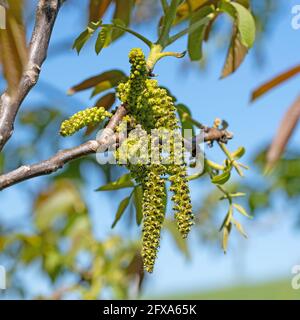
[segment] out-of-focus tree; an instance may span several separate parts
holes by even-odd
[[[33,6],[32,2],[8,0],[0,4],[7,8],[6,30],[0,30],[0,58],[3,78],[1,84],[6,83],[7,87],[0,99],[0,171],[0,188],[4,194],[8,187],[44,174],[45,182],[43,186],[26,190],[32,199],[32,212],[24,228],[3,225],[0,230],[1,258],[10,263],[10,286],[26,297],[28,288],[19,283],[16,275],[24,269],[37,264],[40,271],[50,280],[53,292],[49,298],[58,299],[70,296],[95,300],[107,293],[114,298],[136,297],[140,291],[144,277],[145,256],[141,256],[140,250],[149,244],[139,239],[113,235],[101,240],[96,238],[87,200],[83,194],[88,185],[88,172],[104,177],[106,182],[98,191],[118,192],[129,189],[127,197],[120,202],[113,226],[124,216],[130,225],[143,223],[145,232],[145,185],[140,183],[123,167],[108,165],[99,166],[92,155],[101,146],[109,147],[109,137],[104,135],[95,140],[96,131],[104,127],[113,129],[114,133],[122,118],[131,112],[125,109],[129,102],[118,105],[116,90],[120,83],[135,78],[119,70],[113,69],[81,80],[68,91],[69,96],[84,90],[91,90],[95,106],[100,110],[114,110],[106,122],[90,121],[83,135],[74,138],[75,147],[61,151],[61,139],[58,134],[61,122],[67,117],[65,110],[51,105],[50,100],[52,88],[46,83],[39,87],[48,102],[31,108],[22,108],[23,102],[37,82],[48,52],[49,43],[57,16],[76,4],[70,0],[38,0]],[[86,10],[82,16],[83,32],[75,39],[67,39],[55,48],[51,48],[50,53],[61,54],[73,41],[78,54],[88,41],[95,38],[95,50],[97,54],[121,37],[136,37],[150,48],[147,60],[147,78],[152,79],[155,64],[162,58],[169,57],[182,58],[186,53],[169,52],[164,49],[184,36],[187,40],[186,51],[190,61],[203,61],[202,42],[207,41],[216,41],[217,35],[226,40],[229,46],[222,74],[223,79],[235,72],[244,60],[255,39],[256,29],[259,41],[263,44],[263,37],[274,14],[265,14],[277,11],[273,1],[222,0],[156,1],[91,0],[86,2]],[[228,202],[228,210],[221,228],[223,236],[223,249],[227,249],[228,237],[233,227],[245,236],[243,228],[233,213],[237,212],[248,217],[247,212],[236,200],[245,195],[225,185],[235,173],[243,175],[242,169],[248,169],[238,161],[246,152],[243,147],[231,152],[226,145],[233,135],[227,131],[228,124],[216,118],[212,126],[205,126],[193,117],[188,107],[178,102],[168,89],[169,95],[183,129],[201,129],[201,138],[211,146],[216,146],[226,155],[222,165],[205,158],[204,171],[199,174],[185,176],[185,182],[206,177],[219,190],[210,195],[202,205],[201,214],[195,216],[196,225],[201,227],[206,240],[214,239],[218,230],[208,225],[214,208],[218,206],[219,198]],[[179,249],[189,256],[188,245],[178,231],[174,220],[166,218],[163,227],[174,237]],[[157,24],[158,39],[153,42],[137,31],[149,22]],[[9,141],[15,126],[20,131],[29,132],[26,142],[18,143]],[[223,31],[221,15],[229,17],[232,22],[231,32]],[[47,160],[41,161],[46,140],[48,149],[45,154],[56,154]],[[197,145],[197,136],[190,143],[192,158]],[[30,43],[24,37],[34,24]],[[157,199],[163,201],[164,211],[167,205],[166,199]],[[38,161],[33,165],[24,165],[29,161]],[[102,22],[110,18],[112,23]],[[179,229],[181,220],[177,218]],[[163,181],[164,187],[169,185]],[[132,214],[123,215],[127,211]]]

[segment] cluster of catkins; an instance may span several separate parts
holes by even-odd
[[[170,190],[173,194],[172,199],[178,229],[184,238],[186,238],[193,223],[193,217],[189,189],[187,180],[186,163],[184,162],[183,141],[179,131],[178,121],[176,117],[176,109],[170,96],[165,89],[159,87],[158,82],[151,78],[146,63],[145,57],[141,49],[132,49],[129,55],[131,66],[130,78],[124,83],[120,83],[117,89],[118,97],[126,107],[128,112],[116,130],[121,133],[125,129],[134,129],[135,134],[129,136],[122,142],[115,154],[120,165],[126,164],[132,176],[143,188],[143,214],[142,255],[145,270],[149,272],[153,270],[160,242],[161,227],[164,222],[167,196],[166,191],[166,179],[171,183]],[[113,115],[102,107],[95,107],[78,112],[62,123],[60,131],[61,136],[70,136],[84,127],[97,124]],[[156,154],[154,160],[153,153],[148,151],[155,145],[158,150],[158,159]],[[162,142],[165,138],[169,147],[166,151]],[[135,155],[139,155],[137,161],[131,161]]]
[[[121,151],[125,145],[129,155],[134,153],[137,146],[159,144],[160,156],[162,160],[163,148],[160,144],[165,132],[169,132],[169,154],[163,159],[169,161],[155,161],[151,157],[151,153],[139,152],[144,155],[145,161],[130,162],[126,164],[136,182],[143,186],[143,212],[142,255],[145,270],[152,273],[159,246],[161,229],[164,220],[166,203],[166,180],[170,181],[171,185],[170,190],[173,194],[172,199],[174,204],[173,208],[178,228],[184,238],[186,238],[193,223],[193,215],[187,178],[186,165],[184,161],[182,137],[179,146],[176,142],[179,135],[178,130],[178,121],[176,117],[176,109],[171,98],[165,89],[159,87],[158,82],[150,77],[147,67],[145,57],[141,49],[132,49],[129,55],[131,70],[130,76],[127,82],[119,84],[117,91],[118,97],[127,108],[128,112],[126,120],[134,127],[143,129],[149,137],[146,143],[141,137],[130,136],[121,145],[116,153],[116,157],[120,164],[124,164],[124,155]],[[153,130],[157,130],[157,135],[150,135]],[[178,153],[181,158],[178,162]]]

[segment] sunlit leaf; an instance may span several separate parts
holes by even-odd
[[[240,147],[235,151],[231,153],[231,154],[234,159],[239,159],[243,157],[246,151],[244,147]]]
[[[231,221],[228,225],[223,228],[223,234],[222,247],[225,254],[227,252],[229,236],[232,228],[232,224]]]
[[[112,88],[120,82],[126,80],[126,75],[120,70],[111,70],[100,74],[87,79],[69,89],[67,94],[71,95],[77,92],[78,92],[95,87],[99,84],[99,88],[102,88],[102,91]],[[100,94],[101,90],[99,90]]]
[[[232,219],[234,225],[240,234],[246,238],[248,238],[248,236],[244,230],[244,229],[241,223],[234,219]]]
[[[230,175],[230,171],[226,171],[221,174],[216,176],[215,176],[211,179],[212,183],[216,184],[221,185],[225,184],[230,178],[231,174]]]
[[[220,228],[219,227],[219,231],[222,231],[225,227],[229,225],[231,221],[233,213],[233,209],[232,205],[230,205],[227,213],[225,219],[224,219],[222,224]]]
[[[239,3],[231,2],[231,4],[235,9],[237,14],[238,24],[238,29],[241,36],[241,41],[244,46],[248,48],[252,47],[255,41],[256,31],[255,21],[253,16],[249,10]]]
[[[112,31],[111,27],[107,26],[103,26],[105,27],[102,27],[98,35],[95,45],[95,51],[98,55],[100,53],[103,48],[108,47],[112,40]]]
[[[233,30],[231,41],[228,51],[225,64],[223,68],[222,74],[222,78],[224,78],[235,72],[237,70],[244,60],[248,52],[248,49],[241,43],[239,34],[236,25],[234,25]]]
[[[255,21],[253,16],[249,10],[242,5],[238,3],[225,1],[223,0],[220,4],[220,9],[230,15],[234,20],[236,24],[241,44],[248,49],[252,47],[254,43],[256,34],[256,30]]]
[[[101,21],[97,21],[99,22],[90,22],[88,26],[75,40],[72,48],[75,49],[76,49],[77,53],[79,54],[81,50],[88,40],[92,37],[96,30],[100,27],[101,23]]]
[[[206,18],[209,13],[213,12],[212,8],[208,6],[197,11],[193,14],[191,19],[190,22],[190,27],[191,27],[196,23],[203,21],[203,23],[199,25],[196,29],[191,32],[189,32],[188,41],[188,50],[190,58],[192,61],[196,61],[201,59],[202,57],[202,44],[206,28],[208,25],[210,20]]]
[[[252,218],[241,205],[234,203],[233,206],[243,215],[248,218]]]

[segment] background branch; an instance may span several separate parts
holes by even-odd
[[[37,82],[41,69],[41,67],[46,58],[50,39],[55,21],[60,7],[61,1],[59,0],[39,0],[36,12],[36,19],[29,47],[29,58],[17,88],[10,88],[5,91],[0,98],[0,152],[13,133],[14,123],[17,113],[24,99]]]
[[[284,116],[279,127],[277,132],[267,153],[267,159],[266,169],[267,171],[273,167],[280,158],[284,151],[299,121],[300,117],[300,95],[293,104],[288,110]]]

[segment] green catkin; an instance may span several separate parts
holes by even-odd
[[[187,238],[193,224],[194,216],[192,212],[192,208],[189,188],[187,178],[187,173],[186,164],[184,158],[184,153],[183,140],[181,135],[177,133],[178,134],[174,134],[171,140],[171,156],[175,162],[169,167],[169,180],[171,183],[170,191],[172,191],[173,195],[171,199],[173,202],[173,209],[177,227],[181,234],[183,238]]]
[[[96,124],[101,122],[107,118],[111,117],[112,115],[111,113],[105,110],[105,108],[101,107],[92,107],[94,108],[89,108],[78,112],[68,119],[66,120],[61,124],[60,133],[63,136],[70,136],[86,126]]]
[[[145,57],[141,49],[132,49],[129,55],[129,60],[131,64],[131,72],[128,81],[124,83],[120,83],[117,89],[117,94],[119,99],[127,106],[128,114],[132,115],[137,120],[143,120],[139,118],[139,114],[141,114],[141,110],[137,107],[139,98],[144,90],[145,86],[145,82],[148,77],[148,73],[146,64]],[[142,124],[144,121],[137,121],[138,123]]]
[[[158,129],[166,129],[172,131],[178,129],[178,121],[176,117],[176,109],[173,103],[172,98],[168,95],[166,90],[159,87],[157,80],[147,79],[145,85],[146,85],[145,92],[143,97],[145,101],[145,111],[150,111],[150,115],[153,120],[153,124],[151,124],[151,129],[155,128]]]
[[[151,273],[153,270],[160,242],[160,237],[161,229],[164,219],[164,214],[165,206],[164,202],[166,197],[164,179],[161,178],[161,173],[158,166],[150,166],[148,169],[144,179],[143,187],[144,191],[143,196],[143,230],[142,241],[143,245],[141,254],[144,262],[144,267],[147,272]]]
[[[172,200],[174,204],[173,209],[175,213],[175,217],[177,224],[178,229],[183,237],[183,239],[187,237],[191,229],[193,222],[194,217],[192,213],[192,208],[189,189],[188,184],[186,177],[186,168],[183,164],[182,166],[177,165],[172,168],[173,174],[169,178],[171,185],[170,189],[173,193]]]
[[[170,190],[173,192],[172,200],[174,204],[173,208],[178,228],[184,238],[186,238],[193,223],[193,217],[189,189],[187,180],[186,165],[184,162],[182,153],[177,154],[183,150],[182,137],[180,147],[174,148],[175,142],[174,137],[179,128],[176,112],[172,97],[170,97],[165,89],[159,87],[157,80],[150,79],[146,64],[145,57],[141,49],[132,49],[129,55],[129,59],[131,64],[131,73],[128,81],[119,85],[117,89],[117,93],[120,100],[126,104],[131,119],[131,123],[137,124],[148,133],[149,140],[151,145],[151,131],[156,128],[159,132],[163,132],[167,131],[171,134],[169,139],[171,148],[169,155],[169,162],[162,164],[146,163],[136,163],[138,164],[127,163],[127,167],[130,171],[132,176],[143,188],[143,221],[142,244],[142,254],[145,270],[149,272],[153,271],[155,261],[160,241],[160,235],[161,229],[164,219],[164,214],[166,194],[165,187],[165,179],[167,176],[171,184]],[[122,144],[116,152],[116,157],[120,164],[124,160],[130,160],[130,156],[134,154],[140,142],[139,140],[129,136]],[[122,147],[128,150],[128,155],[125,154]],[[158,133],[160,140],[164,133]],[[159,152],[163,151],[161,146],[159,146]],[[176,160],[178,156],[180,160],[179,164]]]

